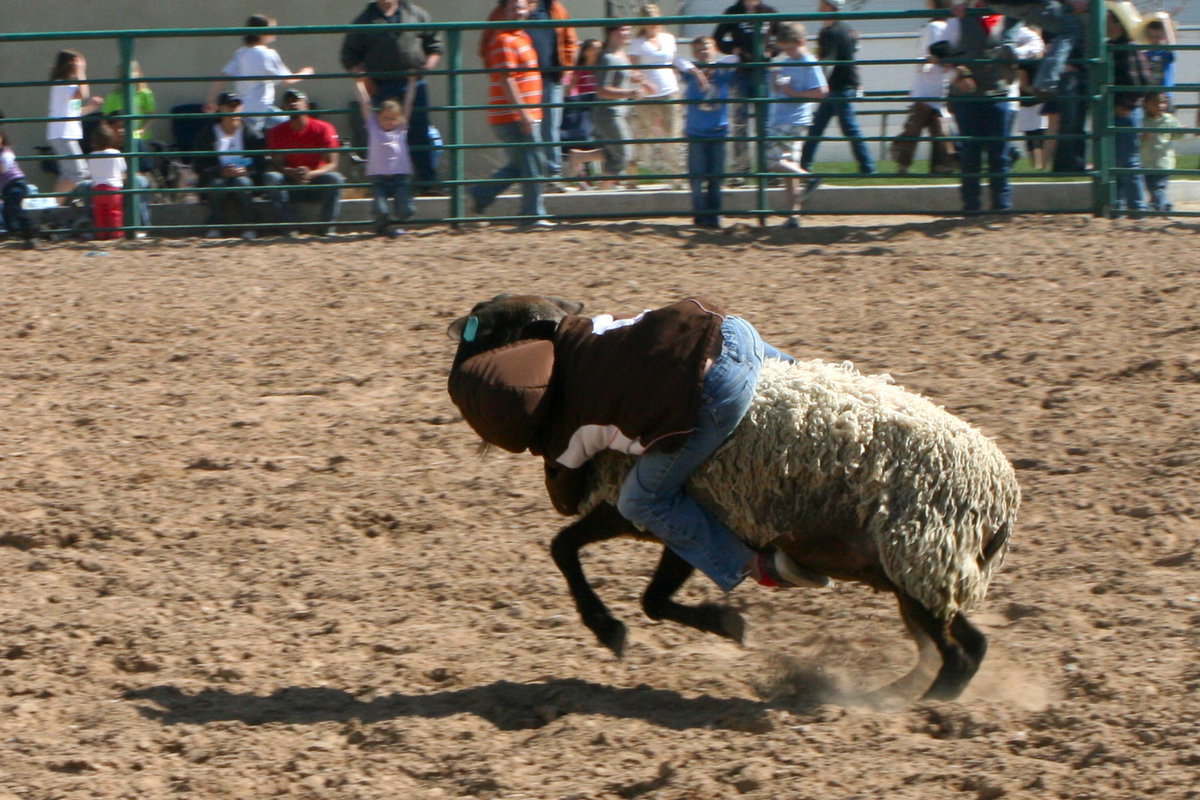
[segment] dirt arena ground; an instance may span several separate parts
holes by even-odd
[[[1196,224],[1037,217],[991,222],[817,219],[800,232],[744,228],[714,235],[667,224],[576,225],[545,233],[419,231],[401,241],[145,242],[23,250],[0,244],[0,799],[70,798],[593,799],[994,798],[1200,798],[1200,480],[1200,278]],[[847,359],[926,394],[995,437],[1017,467],[1025,498],[1012,551],[976,619],[992,643],[985,666],[962,700],[883,711],[855,705],[854,694],[903,674],[916,658],[889,599],[848,584],[820,591],[739,588],[730,597],[752,627],[745,647],[640,617],[637,601],[658,554],[648,543],[620,542],[593,547],[585,566],[631,634],[624,661],[598,646],[579,622],[546,548],[562,521],[549,510],[536,458],[494,452],[483,459],[443,388],[453,346],[444,329],[475,302],[505,290],[531,290],[583,300],[591,311],[633,312],[700,291],[721,299],[796,356]],[[694,579],[687,599],[717,598],[715,588]]]

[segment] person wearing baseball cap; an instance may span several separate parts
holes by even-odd
[[[339,155],[336,151],[341,146],[337,130],[331,123],[312,117],[309,113],[309,102],[305,92],[291,87],[282,96],[283,110],[291,114],[288,120],[269,129],[267,133],[267,151],[298,151],[294,152],[270,152],[272,167],[263,177],[264,184],[271,187],[270,196],[279,222],[294,223],[298,218],[292,203],[300,201],[320,202],[318,222],[319,233],[332,236],[336,231],[334,223],[339,214],[344,176],[337,170]]]
[[[226,90],[217,97],[217,118],[199,131],[191,148],[204,153],[193,158],[199,186],[209,189],[202,195],[209,208],[206,238],[219,238],[236,235],[238,227],[245,226],[253,220],[252,196],[248,188],[260,182],[265,165],[263,156],[252,151],[262,151],[265,144],[261,136],[256,135],[241,115],[244,105],[240,95]],[[248,240],[255,238],[255,231],[242,227],[241,236]]]

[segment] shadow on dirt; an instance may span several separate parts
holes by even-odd
[[[639,719],[667,729],[713,728],[764,733],[772,727],[765,712],[782,705],[736,698],[686,697],[674,691],[649,687],[617,688],[577,679],[562,679],[528,684],[499,681],[487,685],[423,694],[395,694],[363,700],[346,691],[327,688],[286,687],[266,696],[211,688],[191,695],[175,686],[165,685],[128,691],[125,699],[152,701],[157,707],[139,706],[138,711],[145,717],[169,725],[239,721],[252,726],[270,723],[302,724],[332,721],[372,723],[403,717],[441,718],[463,713],[476,715],[502,730],[537,729],[569,714],[593,714],[622,719]],[[799,710],[792,701],[785,706],[794,711]]]

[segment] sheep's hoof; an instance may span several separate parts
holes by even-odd
[[[627,631],[626,626],[612,617],[589,626],[597,637],[600,643],[609,649],[619,658],[623,657]]]

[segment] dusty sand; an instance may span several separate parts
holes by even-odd
[[[1200,300],[1196,224],[1033,217],[999,223],[919,220],[847,225],[825,218],[796,233],[745,228],[714,235],[665,224],[577,226],[546,233],[421,231],[395,243],[374,240],[58,245],[35,253],[0,244],[3,315],[0,330],[0,798],[656,798],[1200,798],[1200,507]],[[483,459],[443,389],[452,347],[444,328],[477,301],[504,290],[533,290],[582,300],[593,311],[636,311],[700,291],[721,298],[796,356],[848,359],[927,394],[995,437],[1018,468],[1025,499],[1011,554],[975,619],[991,638],[987,663],[960,703],[920,703],[885,713],[843,699],[904,673],[915,657],[889,599],[851,585],[816,591],[740,588],[730,597],[752,626],[746,647],[640,617],[637,600],[657,557],[652,545],[624,541],[593,547],[585,566],[630,633],[626,659],[615,660],[578,621],[546,546],[563,521],[549,510],[536,458],[494,452]],[[698,578],[685,593],[691,601],[718,595]]]

